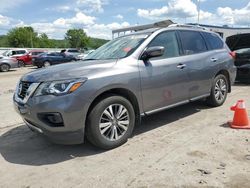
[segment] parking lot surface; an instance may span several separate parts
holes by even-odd
[[[141,125],[135,128],[134,135],[124,146],[108,151],[100,150],[87,143],[80,145],[70,146],[56,145],[32,132],[25,126],[20,117],[14,110],[12,102],[12,96],[17,82],[24,73],[35,70],[31,67],[27,67],[0,74],[0,175],[0,187],[101,187],[201,187],[237,187],[242,188],[250,186],[250,130],[235,130],[228,127],[226,122],[232,119],[233,113],[228,109],[239,99],[244,99],[250,115],[250,85],[236,84],[232,89],[225,104],[221,107],[215,108],[209,108],[201,101],[196,102],[168,110],[143,118]]]

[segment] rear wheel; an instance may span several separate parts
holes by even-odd
[[[0,71],[3,72],[8,72],[10,68],[11,67],[7,64],[1,64],[0,67]]]
[[[224,75],[220,74],[215,77],[211,90],[211,94],[210,95],[207,99],[208,104],[214,107],[221,106],[225,101],[227,97],[229,84],[228,85],[228,80]]]
[[[24,67],[25,65],[24,61],[20,60],[18,62],[18,66],[20,67]]]
[[[132,104],[126,99],[120,96],[110,96],[105,98],[104,98],[98,103],[94,106],[89,114],[87,122],[87,127],[86,134],[88,140],[93,144],[98,147],[105,149],[111,149],[119,146],[125,143],[132,133],[135,123],[135,113]]]
[[[51,64],[49,61],[45,61],[44,63],[44,67],[48,67],[52,65]]]

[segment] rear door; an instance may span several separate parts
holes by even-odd
[[[141,80],[141,88],[143,101],[144,111],[149,112],[147,113],[153,112],[158,109],[159,110],[167,106],[181,102],[183,102],[188,99],[188,86],[189,82],[186,68],[182,63],[183,59],[180,55],[179,46],[176,33],[175,31],[167,31],[157,35],[151,42],[147,47],[160,46],[165,47],[165,52],[163,56],[155,58],[152,58],[146,61],[139,61],[139,65]]]
[[[65,59],[63,55],[61,54],[63,53],[55,53],[55,64],[59,64],[65,62]]]
[[[197,97],[201,97],[209,94],[210,93],[211,83],[211,71],[213,67],[212,63],[211,63],[213,55],[208,49],[208,47],[202,35],[199,31],[183,30],[179,30],[178,33],[181,41],[182,49],[182,54],[184,58],[185,56],[185,63],[187,68],[189,80],[190,80],[190,84],[188,89],[189,91],[189,99],[193,99]]]

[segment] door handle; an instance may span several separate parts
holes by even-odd
[[[178,63],[177,68],[182,69],[184,69],[186,66],[186,64],[179,64]]]
[[[218,59],[214,58],[211,58],[212,63],[213,62],[217,62]]]

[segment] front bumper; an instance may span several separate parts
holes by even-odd
[[[73,93],[68,95],[58,97],[54,96],[42,96],[30,98],[27,103],[23,104],[19,102],[15,94],[13,99],[14,101],[15,110],[19,113],[28,127],[32,130],[49,138],[53,142],[60,144],[78,144],[83,143],[84,139],[85,115],[86,114],[84,106],[84,101],[81,102],[77,101],[77,96],[73,96],[72,97]],[[50,113],[52,112],[61,113],[63,121],[63,126],[54,127],[43,121],[38,117],[38,113]]]

